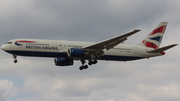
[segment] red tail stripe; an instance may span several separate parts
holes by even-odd
[[[149,35],[153,35],[157,33],[164,33],[166,28],[166,26],[162,26],[158,28],[153,30]]]
[[[146,47],[150,47],[156,49],[158,48],[158,46],[151,42],[150,42],[143,40],[142,42]]]

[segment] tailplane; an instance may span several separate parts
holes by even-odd
[[[146,52],[149,53],[159,53],[159,52],[163,54],[164,56],[165,52],[164,51],[169,49],[173,47],[179,45],[177,44],[173,44],[168,46],[163,47],[150,51]]]
[[[156,49],[158,49],[160,45],[162,39],[165,31],[166,29],[166,25],[167,27],[168,22],[160,22],[160,24],[146,37],[141,43],[137,44],[140,45],[151,48]]]

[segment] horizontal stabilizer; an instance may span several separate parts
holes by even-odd
[[[160,48],[147,52],[148,53],[155,53],[162,52],[171,48],[179,44],[174,44],[172,45],[171,45]]]

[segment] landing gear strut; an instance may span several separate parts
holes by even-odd
[[[17,58],[17,55],[13,55],[14,60],[15,58],[14,63],[16,63],[18,62]]]

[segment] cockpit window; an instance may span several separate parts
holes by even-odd
[[[6,42],[6,44],[12,44],[12,42]]]

